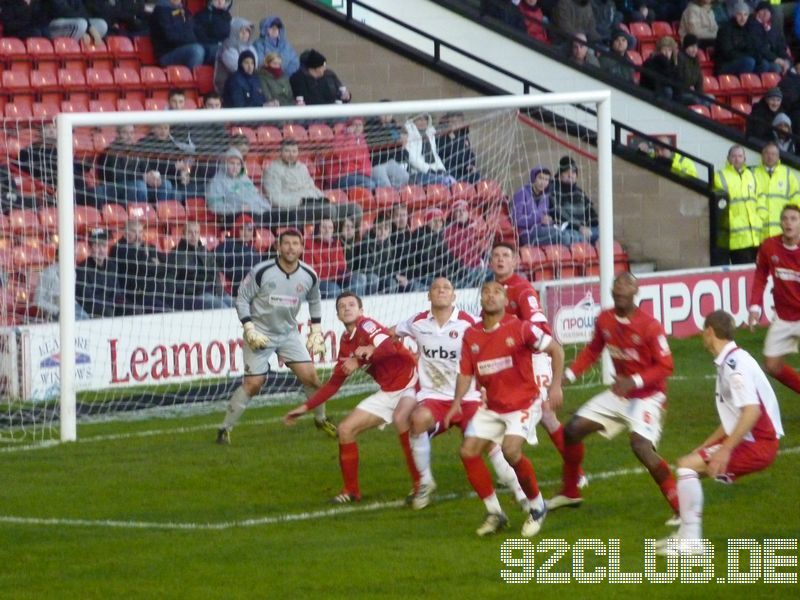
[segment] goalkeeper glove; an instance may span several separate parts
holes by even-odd
[[[321,324],[315,323],[310,325],[310,332],[307,340],[306,347],[312,357],[316,355],[320,356],[320,360],[324,359],[326,351],[323,333],[322,332]]]
[[[259,332],[255,329],[255,325],[251,322],[248,322],[243,325],[244,332],[243,336],[245,341],[252,350],[259,350],[264,349],[269,345],[270,341],[269,337]]]

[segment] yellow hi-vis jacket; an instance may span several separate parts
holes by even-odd
[[[722,214],[718,238],[718,245],[729,250],[738,250],[760,246],[761,238],[762,220],[760,215],[755,178],[751,170],[745,167],[740,174],[730,163],[726,161],[725,167],[715,173],[714,188],[727,194],[728,200],[728,207]]]
[[[780,214],[784,206],[789,202],[796,203],[800,202],[800,185],[794,173],[786,166],[778,163],[770,175],[763,163],[752,170],[755,177],[762,225],[762,241],[770,237],[782,234],[780,223]]]
[[[694,162],[690,159],[674,151],[671,166],[671,171],[675,173],[683,176],[697,178],[697,170]]]

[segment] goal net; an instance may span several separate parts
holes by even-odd
[[[428,306],[426,289],[436,275],[446,275],[456,284],[459,307],[479,313],[478,288],[491,275],[488,260],[492,243],[504,239],[519,248],[521,273],[540,287],[549,320],[565,343],[580,342],[573,317],[591,319],[601,300],[594,282],[576,279],[601,272],[593,237],[576,246],[578,227],[562,224],[578,190],[590,197],[595,212],[586,226],[611,229],[601,207],[610,209],[610,129],[599,121],[607,94],[589,93],[311,107],[62,114],[55,120],[6,120],[2,138],[2,323],[0,353],[3,410],[0,419],[0,443],[75,438],[77,423],[100,419],[219,410],[243,377],[241,326],[232,306],[241,280],[255,264],[275,256],[280,232],[293,227],[304,233],[305,259],[319,274],[327,355],[318,365],[323,381],[333,364],[343,330],[335,315],[334,298],[341,290],[352,289],[364,297],[365,313],[389,327]],[[276,356],[258,402],[297,402],[302,396],[298,381]],[[366,377],[353,377],[346,390],[355,391],[372,383]],[[303,305],[298,320],[303,335],[308,327],[308,309]],[[552,322],[561,308],[567,309],[569,326]],[[533,209],[545,211],[538,228],[532,227]],[[543,190],[536,175],[550,173]],[[549,198],[550,210],[540,204],[542,191]]]

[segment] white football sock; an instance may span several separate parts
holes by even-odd
[[[234,392],[229,400],[225,417],[221,427],[231,431],[242,415],[250,399],[243,386],[239,386]]]
[[[531,509],[534,509],[538,511],[543,511],[545,508],[545,502],[541,492],[536,496],[536,498],[528,500]]]
[[[409,439],[415,464],[417,469],[420,474],[420,483],[423,485],[430,485],[433,481],[430,465],[430,449],[431,451],[430,437],[426,431],[417,436],[410,434]]]
[[[488,513],[495,514],[503,514],[503,511],[498,499],[496,493],[492,493],[488,498],[482,499],[485,505]]]
[[[517,501],[522,507],[527,512],[529,504],[526,496],[520,485],[513,467],[508,463],[503,454],[501,449],[498,445],[494,445],[488,452],[489,457],[497,476],[499,482],[512,491]]]
[[[677,468],[677,487],[680,510],[681,524],[677,535],[683,539],[700,539],[702,535],[702,520],[703,498],[702,486],[697,472],[687,468]]]

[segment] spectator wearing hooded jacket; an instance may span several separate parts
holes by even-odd
[[[271,206],[260,194],[258,190],[247,174],[242,154],[236,148],[231,148],[223,155],[223,159],[218,166],[216,174],[208,184],[206,190],[206,199],[209,210],[218,216],[229,216],[242,213],[256,214],[260,215],[270,211]]]
[[[300,61],[296,51],[286,38],[286,32],[282,20],[276,16],[268,16],[260,21],[259,26],[260,37],[254,43],[260,63],[264,63],[267,55],[275,51],[281,56],[284,73],[290,77],[300,69]]]
[[[251,51],[256,68],[260,63],[253,43],[254,37],[254,25],[244,18],[234,17],[231,23],[229,36],[222,44],[216,56],[214,75],[214,87],[218,93],[223,93],[227,79],[238,71],[240,57],[244,51]]]
[[[778,114],[782,113],[783,94],[780,88],[776,87],[768,90],[762,99],[753,105],[751,112],[747,119],[746,132],[747,138],[757,139],[763,142],[769,141],[772,137],[772,123]]]
[[[153,11],[150,22],[150,36],[158,62],[162,67],[172,65],[184,65],[191,69],[202,64],[205,57],[205,48],[198,42],[194,29],[191,16],[186,10],[182,0],[160,0]]]
[[[50,15],[49,32],[52,37],[67,37],[82,41],[87,44],[99,44],[108,32],[108,25],[105,20],[91,16],[83,0],[49,0]]]
[[[223,43],[228,39],[231,29],[232,16],[230,12],[234,0],[208,0],[205,8],[193,16],[192,23],[197,40],[203,47],[205,52],[204,65],[214,65],[218,51]]]
[[[748,23],[750,8],[745,2],[741,1],[734,5],[732,18],[727,22],[722,24],[717,35],[714,58],[717,74],[729,74],[738,75],[744,73],[758,73],[774,70],[780,70],[779,66],[770,63],[765,56],[766,44],[763,39],[763,33],[759,35]]]
[[[543,245],[560,243],[560,229],[555,225],[550,212],[551,208],[550,195],[551,172],[542,166],[536,166],[530,172],[529,183],[516,191],[512,199],[512,214],[520,245]]]
[[[385,114],[370,118],[365,121],[365,137],[369,148],[372,167],[372,177],[378,187],[390,186],[398,188],[408,184],[409,179],[408,166],[408,156],[405,148],[407,137],[407,132],[400,128],[391,114]]]
[[[245,50],[239,55],[237,71],[227,78],[223,93],[223,104],[225,108],[261,107],[268,104],[267,98],[265,97],[259,77],[255,73],[255,56],[252,50]]]
[[[300,60],[300,69],[290,77],[290,81],[294,95],[298,104],[312,105],[331,104],[338,102],[347,103],[351,101],[350,93],[340,80],[334,71],[328,68],[325,56],[313,48],[301,53]]]
[[[554,185],[553,192],[553,201],[550,207],[550,215],[555,223],[561,230],[561,243],[568,245],[579,242],[596,242],[599,236],[599,221],[590,199],[577,184],[578,168],[574,160],[568,156],[563,156],[559,162],[559,175]]]
[[[471,145],[469,134],[469,126],[466,122],[462,112],[450,112],[442,116],[439,122],[439,136],[437,140],[437,150],[447,172],[457,180],[471,183],[475,183],[482,178],[476,164],[476,157]]]
[[[45,0],[6,0],[0,7],[0,23],[2,23],[5,36],[25,39],[29,37],[45,37],[49,36],[47,12],[45,8]]]
[[[414,185],[441,184],[450,184],[455,180],[447,174],[446,168],[437,151],[436,132],[429,113],[421,113],[406,121],[404,126],[408,136],[406,146],[409,163],[410,182]]]

